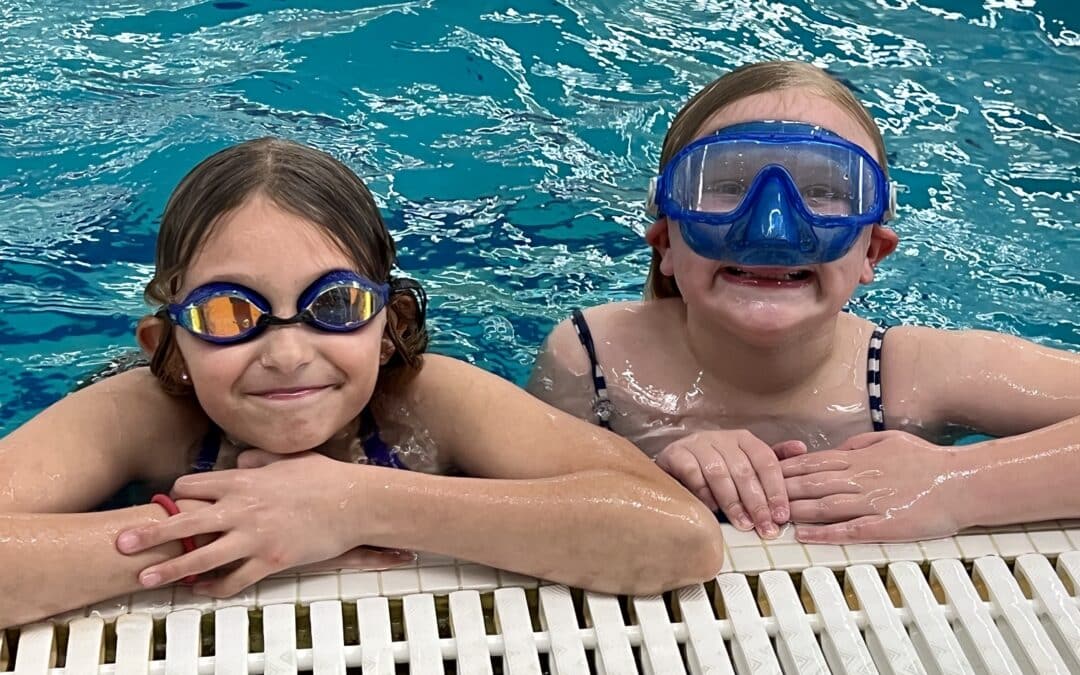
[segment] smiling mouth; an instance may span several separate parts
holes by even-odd
[[[265,399],[276,400],[291,400],[303,398],[323,391],[330,388],[333,385],[320,385],[318,386],[281,388],[252,392],[252,395]]]
[[[738,283],[745,283],[779,285],[795,285],[809,282],[814,275],[812,270],[804,268],[777,268],[728,266],[721,269],[722,274],[727,278]]]

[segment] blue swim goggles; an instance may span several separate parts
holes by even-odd
[[[861,147],[820,126],[794,122],[762,121],[732,125],[694,142],[675,155],[651,185],[647,206],[654,217],[664,216],[678,222],[684,240],[698,255],[739,265],[792,266],[814,265],[834,261],[849,251],[864,226],[886,222],[895,212],[895,192],[877,161]]]
[[[181,303],[168,305],[166,311],[170,320],[204,341],[216,344],[235,344],[255,338],[269,326],[303,323],[326,332],[345,333],[357,330],[369,322],[388,303],[389,285],[375,283],[351,271],[335,270],[320,277],[301,293],[297,302],[297,314],[289,318],[280,318],[273,315],[270,303],[256,291],[239,284],[216,282],[197,287]]]

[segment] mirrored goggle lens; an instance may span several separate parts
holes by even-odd
[[[207,298],[196,304],[182,307],[179,314],[179,320],[187,329],[196,334],[225,339],[241,337],[255,329],[260,319],[265,313],[247,298],[239,294],[225,293]]]
[[[768,143],[759,141],[720,140],[698,147],[683,157],[672,173],[671,197],[686,211],[714,214],[727,214],[739,209],[761,171],[772,165],[782,166],[790,176],[808,212],[822,216],[852,216],[868,214],[873,210],[879,188],[873,166],[866,158],[852,149],[826,143]]]
[[[382,298],[378,293],[355,282],[351,282],[328,287],[321,291],[305,309],[318,324],[337,330],[357,328],[371,320],[382,308]]]

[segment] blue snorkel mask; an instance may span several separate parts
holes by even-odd
[[[732,125],[691,143],[667,163],[661,175],[653,180],[647,205],[651,215],[678,221],[683,238],[693,251],[704,257],[747,266],[807,266],[835,261],[849,250],[865,226],[886,222],[895,212],[895,189],[876,160],[861,147],[819,126],[797,122],[763,121]]]

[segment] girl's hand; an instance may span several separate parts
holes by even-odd
[[[887,431],[861,434],[849,439],[838,448],[783,460],[781,464],[787,493],[791,501],[791,520],[800,523],[826,523],[819,525],[797,525],[796,537],[800,542],[839,544],[873,541],[908,541],[953,535],[961,528],[962,490],[957,488],[965,474],[956,463],[956,455],[948,448],[935,445],[906,432]]]
[[[414,552],[397,549],[388,549],[364,546],[358,546],[337,557],[324,561],[296,567],[288,571],[296,573],[332,572],[342,570],[384,570],[414,562],[419,558]]]
[[[790,514],[788,497],[778,459],[806,454],[806,445],[799,441],[787,441],[771,447],[748,431],[704,431],[692,434],[669,444],[656,458],[656,464],[673,476],[714,511],[722,510],[732,524],[740,530],[756,529],[760,536],[771,538],[779,534],[778,525],[787,522]]]
[[[122,532],[116,544],[123,553],[133,553],[188,536],[221,533],[214,541],[182,556],[147,568],[139,576],[144,586],[157,586],[228,565],[231,569],[220,578],[196,584],[195,592],[221,597],[232,595],[267,576],[285,569],[332,560],[354,548],[356,542],[349,540],[349,526],[338,517],[351,499],[363,499],[363,488],[342,478],[343,463],[312,452],[283,456],[252,449],[239,455],[237,470],[187,475],[177,480],[171,493],[176,500],[197,499],[213,503],[205,508],[184,512],[159,523]],[[412,561],[412,554],[365,549],[362,555],[364,566],[384,568]]]

